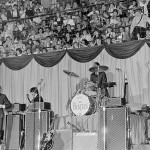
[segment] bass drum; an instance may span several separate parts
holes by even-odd
[[[92,97],[87,96],[83,94],[79,94],[75,96],[74,97],[71,102],[71,109],[73,113],[77,116],[81,116],[94,114],[95,113],[97,108],[96,107],[96,100]]]

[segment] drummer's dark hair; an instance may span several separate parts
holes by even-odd
[[[93,62],[98,66],[99,66],[101,65],[97,62]]]
[[[37,87],[32,87],[30,90],[30,92],[34,92],[34,93],[38,94],[38,90]]]

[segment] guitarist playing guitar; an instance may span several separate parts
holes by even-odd
[[[58,117],[58,115],[55,115],[49,129],[48,133],[44,133],[40,143],[41,143],[41,146],[40,150],[51,150],[54,144],[53,137],[54,139],[54,130],[52,133],[52,129],[55,121]]]

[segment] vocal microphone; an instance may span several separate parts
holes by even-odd
[[[122,69],[118,68],[115,69],[118,71],[122,71]]]
[[[149,70],[150,68],[150,62],[148,61],[145,65]]]
[[[29,94],[26,95],[26,96],[29,102],[31,103],[31,101],[29,97]]]
[[[38,85],[41,85],[43,81],[42,77],[38,83]]]

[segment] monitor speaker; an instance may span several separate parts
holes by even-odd
[[[5,136],[6,140],[6,150],[17,150],[20,148],[21,140],[20,142],[21,138],[21,131],[23,130],[24,126],[24,116],[22,115],[7,115],[6,118],[6,130],[5,134],[6,138]]]
[[[102,108],[99,108],[98,128],[98,150],[126,150],[129,143],[128,138],[128,125],[129,127],[128,118],[128,109],[125,107],[110,108],[104,107],[100,107]]]
[[[44,133],[47,133],[48,129],[49,129],[51,117],[52,115],[51,116],[52,111],[41,111],[40,113],[38,112],[28,112],[26,113],[25,130],[25,150],[39,150],[40,142],[40,141],[42,138]]]

